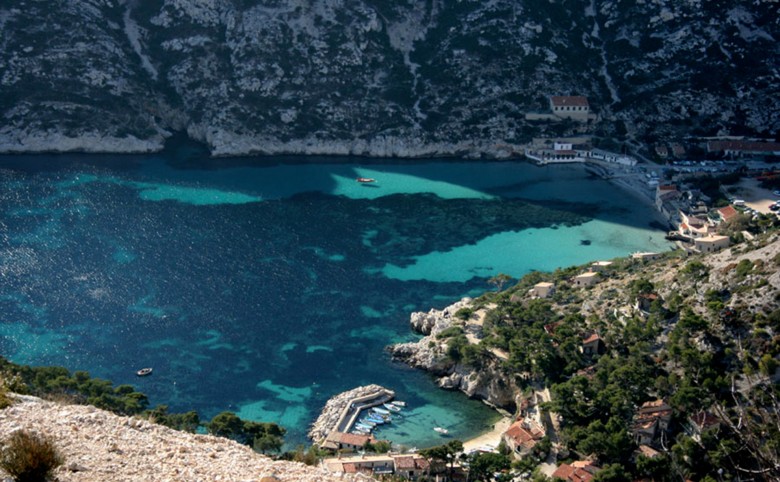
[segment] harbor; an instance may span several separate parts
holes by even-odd
[[[359,435],[364,435],[370,438],[370,432],[376,425],[387,422],[385,417],[390,415],[390,408],[381,408],[393,401],[396,392],[378,385],[368,385],[343,392],[331,398],[326,404],[321,414],[311,427],[309,435],[313,442],[325,448],[339,449],[339,441],[342,434]],[[367,417],[358,425],[360,417]],[[374,425],[364,423],[368,422]]]

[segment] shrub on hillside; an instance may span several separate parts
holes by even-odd
[[[6,442],[2,444],[2,450],[0,454],[0,467],[8,473],[15,482],[38,482],[48,480],[51,476],[54,470],[64,462],[63,458],[51,439],[40,434],[20,430],[12,434]]]

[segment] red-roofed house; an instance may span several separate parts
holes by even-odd
[[[708,141],[707,146],[708,152],[723,152],[727,155],[734,156],[738,156],[751,154],[764,155],[780,155],[780,143],[774,142],[733,141]]]
[[[395,474],[413,480],[418,477],[425,474],[429,469],[430,464],[426,459],[418,455],[405,455],[401,456],[394,456]]]
[[[590,461],[577,461],[570,464],[561,464],[552,475],[552,478],[559,478],[565,481],[574,482],[589,482],[593,479],[595,475],[600,469]]]
[[[368,442],[376,442],[372,435],[365,435],[346,433],[336,431],[332,431],[327,437],[322,447],[335,450],[347,449],[352,450],[357,450],[363,447]]]
[[[724,222],[728,222],[733,219],[737,217],[740,213],[731,205],[720,208],[717,210],[719,218]]]
[[[594,333],[583,338],[580,348],[581,353],[588,355],[593,355],[602,353],[604,346],[602,340],[598,334]]]
[[[586,96],[550,96],[550,106],[554,115],[563,118],[567,118],[583,122],[587,122],[589,113],[589,104]]]
[[[545,436],[545,432],[543,428],[533,421],[520,420],[513,423],[502,436],[503,439],[509,448],[514,452],[517,457],[521,457],[530,452],[537,443],[540,440]]]
[[[645,402],[637,411],[634,418],[633,432],[638,445],[648,445],[652,446],[659,437],[664,437],[668,429],[672,416],[672,408],[662,400],[658,400]]]

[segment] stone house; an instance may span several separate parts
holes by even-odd
[[[659,259],[663,256],[659,253],[651,252],[639,252],[631,254],[632,260],[643,261],[651,261]]]
[[[600,272],[600,273],[605,271],[612,266],[613,262],[611,261],[597,261],[593,263],[592,262],[590,269],[594,272]]]
[[[589,103],[587,97],[583,96],[550,96],[550,107],[554,115],[561,118],[571,119],[582,122],[587,122],[589,115]]]
[[[555,293],[555,285],[550,282],[540,282],[535,285],[530,291],[531,295],[538,298],[547,298],[551,296]]]
[[[738,211],[731,205],[717,209],[719,219],[723,222],[728,222],[734,219],[739,215],[739,211]]]
[[[666,437],[672,417],[672,409],[665,401],[658,399],[659,400],[645,402],[635,413],[632,431],[638,445],[646,445],[653,446]]]
[[[395,474],[408,479],[413,480],[425,474],[429,471],[430,465],[426,459],[418,455],[400,455],[393,457],[394,463],[394,470]]]
[[[599,273],[595,272],[587,272],[574,277],[572,281],[575,286],[580,287],[588,287],[596,284],[599,280]]]
[[[659,295],[655,293],[641,293],[637,295],[636,301],[634,305],[634,309],[639,312],[643,314],[649,313],[653,303],[656,301],[661,299]]]
[[[598,334],[594,333],[582,338],[582,342],[579,348],[580,352],[588,356],[599,354],[603,353],[604,349],[604,345],[602,340]]]
[[[728,236],[714,235],[710,235],[705,237],[696,239],[694,241],[694,247],[699,251],[703,253],[709,253],[718,251],[730,247],[730,239]]]
[[[521,458],[530,452],[545,435],[545,429],[534,421],[528,420],[518,420],[512,424],[502,436],[503,440],[512,451],[516,458]]]
[[[332,431],[328,436],[322,446],[325,448],[335,450],[349,450],[356,451],[363,448],[366,442],[374,443],[376,440],[370,435],[365,435],[346,433],[336,431]]]

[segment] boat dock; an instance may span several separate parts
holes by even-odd
[[[309,432],[309,437],[317,444],[322,444],[332,432],[348,433],[361,415],[362,411],[381,405],[390,401],[395,397],[395,392],[378,385],[369,385],[344,392],[333,397],[327,402],[321,414],[312,426]]]

